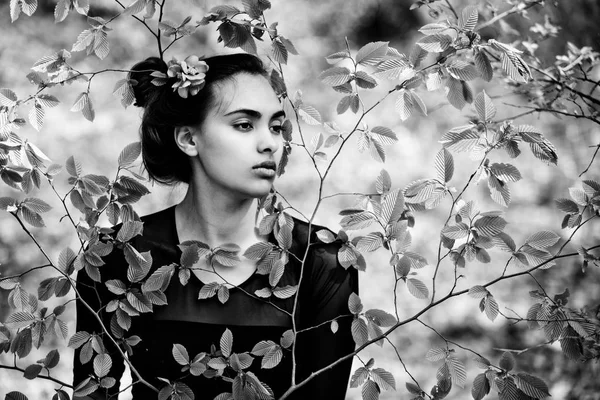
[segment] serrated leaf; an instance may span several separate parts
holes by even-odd
[[[94,358],[93,365],[95,374],[99,377],[103,377],[107,375],[110,370],[112,366],[112,360],[109,354],[103,353],[104,354],[99,354]]]
[[[479,94],[478,94],[474,101],[474,105],[480,120],[486,122],[491,121],[495,117],[496,113],[496,108],[490,98],[484,90]]]
[[[363,309],[363,306],[360,297],[355,293],[351,293],[348,299],[348,306],[349,310],[352,314],[357,315],[361,313]]]
[[[484,372],[475,377],[471,391],[471,394],[474,400],[482,400],[490,391],[490,387],[489,382]]]
[[[506,221],[502,218],[498,216],[485,216],[480,218],[475,221],[474,226],[482,236],[492,237],[502,232],[506,225]]]
[[[452,42],[452,38],[444,34],[439,33],[435,34],[426,36],[419,40],[416,44],[428,52],[434,52],[438,53],[442,52],[448,48]]]
[[[378,386],[374,381],[369,379],[363,385],[361,392],[362,396],[362,400],[378,400],[379,398],[380,390]]]
[[[399,115],[401,120],[404,121],[408,119],[411,116],[413,108],[413,99],[409,92],[405,90],[401,90],[398,94],[396,98],[395,104],[395,108]]]
[[[387,54],[388,46],[389,42],[379,41],[381,42],[372,42],[365,45],[358,51],[356,55],[355,60],[357,64],[366,65],[373,65]]]
[[[450,372],[452,382],[463,389],[466,382],[466,369],[463,363],[457,358],[453,356],[448,356],[445,361],[447,365]]]
[[[231,353],[232,349],[233,341],[233,336],[232,332],[228,329],[226,329],[222,335],[220,341],[220,349],[223,354],[224,357],[229,357]]]
[[[454,161],[452,156],[446,148],[442,148],[436,155],[434,164],[436,169],[437,173],[438,180],[442,181],[445,183],[449,182],[452,178],[454,171]]]
[[[446,358],[446,357],[448,353],[446,349],[440,348],[432,348],[427,351],[425,358],[429,361],[433,362],[440,361]]]
[[[305,104],[301,104],[299,110],[298,108],[298,113],[304,122],[310,125],[321,125],[321,116],[319,112],[313,107]]]
[[[473,31],[477,24],[478,18],[478,10],[477,6],[469,5],[462,10],[461,15],[459,21],[459,26],[463,29],[469,31]]]
[[[322,72],[317,78],[327,84],[333,86],[337,86],[342,85],[349,81],[351,76],[351,72],[348,68],[344,67],[332,67]]]
[[[406,282],[409,292],[415,297],[419,299],[427,299],[429,295],[428,289],[425,284],[421,281],[415,278],[407,278]]]
[[[276,346],[271,347],[267,353],[263,357],[261,364],[261,368],[266,369],[271,369],[277,366],[280,362],[282,360],[283,354],[281,347],[278,345],[274,345]]]
[[[357,317],[352,321],[351,330],[353,339],[357,346],[361,346],[368,341],[368,330],[367,323],[362,319]]]
[[[397,323],[397,319],[392,315],[382,310],[376,309],[370,309],[365,312],[365,316],[372,321],[377,325],[381,327],[388,327],[392,326]]]
[[[510,164],[502,163],[495,163],[490,165],[489,169],[490,173],[500,180],[504,182],[516,182],[522,179],[521,175],[517,168]]]
[[[172,350],[172,354],[176,362],[181,365],[188,365],[190,361],[188,353],[186,349],[183,345],[179,344],[173,344]]]
[[[445,147],[452,151],[460,152],[471,151],[478,143],[480,139],[479,133],[473,129],[472,125],[465,126],[454,128],[443,135],[440,141]]]
[[[534,376],[521,372],[514,375],[513,376],[514,381],[518,389],[524,393],[536,399],[543,399],[550,396],[547,385],[540,379]]]
[[[499,313],[499,308],[498,304],[495,299],[491,294],[488,294],[485,298],[485,312],[487,317],[493,322],[498,315]]]
[[[360,367],[356,369],[356,370],[353,374],[350,379],[350,388],[355,388],[363,384],[369,375],[369,370],[364,367]]]
[[[545,250],[555,244],[560,240],[560,236],[551,231],[541,231],[536,233],[535,233],[528,238],[525,243],[534,248],[540,250]]]
[[[391,389],[396,390],[396,384],[393,375],[389,372],[381,368],[376,368],[371,370],[371,377],[375,383],[379,386],[380,389],[387,390]]]
[[[141,142],[135,142],[125,146],[119,155],[118,160],[118,166],[121,168],[131,165],[139,156],[141,153]]]
[[[482,286],[478,285],[475,285],[469,289],[468,294],[470,296],[477,299],[478,298],[482,298],[489,294],[488,290]]]
[[[479,73],[475,66],[463,60],[455,59],[449,63],[446,67],[447,70],[451,76],[462,81],[468,81],[473,80],[479,77]]]

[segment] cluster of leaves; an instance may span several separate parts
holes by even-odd
[[[476,95],[469,82],[479,78],[489,82],[502,70],[517,91],[542,91],[532,112],[548,111],[595,120],[597,99],[578,90],[576,84],[590,81],[588,74],[598,55],[594,50],[569,45],[567,55],[557,57],[554,73],[540,69],[534,55],[536,41],[521,41],[527,52],[493,39],[483,40],[479,33],[479,7],[467,6],[459,14],[421,27],[422,36],[407,56],[383,42],[367,43],[353,56],[349,47],[325,58],[331,66],[318,77],[342,96],[336,107],[338,115],[351,111],[359,116],[355,129],[343,133],[334,122],[323,122],[319,111],[304,102],[300,90],[289,99],[281,67],[296,50],[291,41],[279,34],[277,22],[267,26],[263,13],[271,7],[269,0],[243,0],[243,9],[228,5],[213,7],[194,27],[189,16],[179,23],[162,20],[162,5],[150,0],[136,0],[109,19],[88,16],[89,27],[80,34],[70,52],[84,51],[103,60],[109,53],[109,23],[128,14],[146,26],[160,8],[156,37],[160,55],[178,40],[191,34],[200,26],[215,22],[224,46],[257,54],[257,43],[268,33],[272,61],[277,65],[269,77],[278,95],[289,101],[296,114],[300,136],[319,173],[322,187],[330,167],[352,135],[357,137],[358,150],[368,151],[378,163],[386,160],[385,147],[399,140],[390,127],[367,127],[362,118],[374,108],[363,105],[360,90],[373,90],[384,81],[392,81],[397,116],[403,121],[418,113],[428,116],[428,109],[419,91],[443,91],[449,103],[459,110],[472,103],[477,115],[469,125],[454,128],[441,136],[442,147],[435,156],[436,177],[414,181],[402,189],[393,189],[390,175],[383,169],[375,181],[376,194],[359,196],[356,206],[340,211],[342,228],[337,234],[325,229],[316,233],[321,243],[339,242],[338,260],[343,267],[367,271],[366,254],[383,248],[390,253],[389,265],[397,284],[402,281],[415,298],[435,300],[436,275],[442,260],[448,257],[455,269],[472,262],[491,263],[489,249],[496,247],[510,254],[509,262],[529,271],[551,267],[559,254],[550,250],[561,238],[550,230],[534,233],[518,248],[505,230],[507,222],[498,211],[479,212],[475,203],[461,198],[472,181],[486,179],[492,200],[508,208],[512,196],[507,184],[523,179],[513,164],[493,162],[487,157],[492,151],[504,149],[512,159],[520,155],[519,143],[527,143],[535,157],[548,164],[558,164],[557,150],[536,127],[496,119],[496,109],[485,90]],[[141,151],[139,143],[133,143],[120,153],[116,178],[84,173],[81,165],[73,156],[65,163],[71,190],[60,199],[77,232],[82,247],[77,252],[64,248],[57,262],[47,261],[60,275],[42,280],[36,296],[24,290],[20,276],[0,279],[0,289],[9,290],[8,303],[15,310],[0,327],[0,349],[23,358],[53,335],[68,339],[68,330],[61,317],[67,303],[55,307],[51,313],[38,303],[66,296],[73,285],[72,274],[77,270],[104,285],[115,296],[102,311],[110,316],[110,324],[101,333],[77,332],[70,336],[68,346],[78,350],[81,364],[92,363],[94,374],[75,386],[74,396],[84,396],[116,384],[109,374],[113,362],[104,340],[109,340],[131,355],[141,338],[127,335],[134,318],[167,303],[165,292],[175,274],[183,287],[202,265],[234,268],[240,261],[240,247],[230,244],[214,248],[197,241],[182,242],[180,263],[161,266],[150,274],[153,259],[150,252],[138,252],[133,242],[143,231],[143,225],[132,206],[148,191],[132,168]],[[69,65],[70,51],[61,50],[36,62],[27,76],[38,92],[23,99],[9,89],[0,89],[0,177],[9,186],[27,194],[45,179],[51,184],[62,169],[33,144],[16,133],[27,122],[17,114],[22,106],[29,103],[28,121],[37,131],[42,128],[46,111],[59,104],[58,98],[42,92],[57,85],[82,81],[88,88],[78,95],[71,109],[93,122],[95,113],[90,96],[91,78],[102,72],[81,73]],[[215,400],[273,398],[272,389],[248,370],[255,357],[261,357],[261,368],[276,368],[286,351],[293,351],[295,332],[289,329],[278,342],[260,341],[249,352],[233,353],[233,334],[225,329],[218,346],[191,358],[183,345],[173,344],[173,357],[185,373],[224,380],[232,384],[232,391],[218,395]],[[592,315],[567,307],[568,291],[551,299],[543,290],[530,293],[535,302],[525,318],[531,329],[542,329],[548,342],[559,341],[565,354],[574,359],[597,359],[600,355],[598,325]],[[257,273],[268,276],[269,286],[247,295],[262,299],[287,299],[295,295],[298,287],[279,285],[290,256],[294,221],[273,192],[260,204],[266,214],[259,223],[259,234],[276,238],[276,243],[258,242],[246,250],[242,256],[257,263]],[[514,371],[513,354],[504,352],[497,367],[482,357],[475,359],[485,372],[475,377],[471,393],[478,400],[493,390],[503,399],[543,398],[549,395],[546,383],[531,375]],[[410,250],[416,213],[437,207],[449,196],[452,200],[449,217],[440,231],[440,247],[448,251],[437,259],[432,295],[415,271],[429,264],[423,256]],[[360,297],[353,293],[348,300],[352,335],[360,350],[372,342],[383,347],[386,336],[401,325],[397,317],[377,308],[364,311]],[[414,400],[446,398],[453,385],[465,387],[467,370],[451,348],[431,348],[425,359],[441,363],[436,374],[436,382],[428,395],[417,382],[405,384]],[[600,213],[600,183],[584,179],[582,188],[570,188],[571,199],[557,199],[557,207],[566,213],[562,227],[576,230]],[[382,391],[396,388],[394,376],[370,360],[352,374],[350,387],[362,386],[362,399],[376,400]],[[33,227],[44,227],[43,214],[51,209],[44,199],[1,197],[0,208]],[[452,153],[466,152],[480,164],[459,195],[451,185],[455,163]],[[467,292],[491,321],[501,313],[489,287],[496,281],[471,287]],[[111,252],[121,252],[128,265],[126,280],[102,280],[102,267]],[[165,385],[159,390],[159,399],[194,399],[194,394],[183,382],[159,378]],[[59,0],[55,10],[55,22],[64,21],[72,9],[87,16],[90,10],[87,0]],[[205,284],[197,295],[200,300],[216,296],[222,304],[229,300],[229,286],[223,279]],[[55,367],[60,359],[57,349],[22,371],[29,380]],[[37,0],[10,0],[11,20],[16,20],[21,12],[31,16],[37,8]],[[113,90],[125,108],[133,103],[132,79],[120,79]],[[284,152],[277,173],[283,174],[292,148],[292,123],[284,122]],[[309,125],[323,125],[329,136],[319,133],[306,146],[299,120]],[[556,28],[548,21],[533,26],[531,32],[545,38],[556,34]],[[584,267],[600,264],[592,249],[580,248]],[[96,226],[103,213],[112,225],[122,224],[115,231]],[[427,6],[437,16],[436,0],[419,0],[413,7]],[[79,224],[73,221],[66,200],[82,214]],[[515,3],[515,13],[541,2],[537,1]],[[581,114],[574,114],[565,106],[567,100],[579,106]],[[350,233],[374,226],[377,230],[350,238]],[[69,395],[60,388],[52,399],[67,400]],[[325,173],[319,172],[316,163],[330,161]],[[548,84],[552,85],[555,97],[548,102]],[[330,325],[334,333],[340,328],[335,318]],[[455,295],[454,288],[435,305]],[[171,41],[163,50],[161,37]],[[335,152],[330,159],[325,149]],[[536,71],[542,78],[531,79]]]

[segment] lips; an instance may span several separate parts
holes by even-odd
[[[276,163],[272,161],[266,161],[259,164],[253,166],[253,169],[258,169],[263,168],[265,169],[276,170]]]

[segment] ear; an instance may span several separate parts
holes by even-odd
[[[193,157],[198,155],[197,144],[195,137],[196,129],[192,127],[185,126],[175,128],[174,133],[174,138],[177,145],[183,153],[189,156]]]

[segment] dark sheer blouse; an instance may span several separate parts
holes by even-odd
[[[292,328],[291,316],[280,310],[292,313],[294,297],[282,300],[272,296],[266,300],[252,298],[246,294],[269,286],[268,277],[255,273],[238,287],[230,289],[230,298],[222,305],[216,297],[199,300],[198,295],[203,284],[193,276],[184,287],[175,275],[166,291],[168,305],[154,307],[154,311],[133,318],[131,327],[126,336],[138,335],[142,341],[134,347],[130,360],[143,378],[158,388],[165,385],[158,377],[184,382],[193,390],[196,399],[212,399],[220,393],[231,392],[231,385],[220,378],[208,378],[181,372],[181,368],[172,355],[173,343],[181,344],[188,350],[190,358],[201,352],[209,353],[213,344],[218,350],[220,338],[227,327],[233,334],[233,353],[250,352],[259,341],[270,340],[278,344],[283,333]],[[355,268],[345,269],[336,261],[340,243],[325,244],[317,240],[314,233],[324,228],[314,226],[310,235],[311,246],[305,265],[299,293],[299,302],[296,319],[299,330],[325,323],[317,328],[300,332],[296,339],[297,382],[355,349],[350,328],[351,319],[348,309],[348,297],[353,292],[358,293],[358,277]],[[150,251],[153,259],[151,273],[161,266],[179,262],[181,254],[175,224],[174,206],[157,213],[143,217],[144,227],[143,235],[135,237],[131,243],[139,252]],[[104,282],[110,279],[120,279],[126,283],[127,264],[121,250],[116,249],[103,260],[107,263],[100,268],[103,283],[95,283],[83,272],[79,274],[77,288],[86,302],[98,311],[106,326],[110,325],[110,314],[100,309],[117,296],[108,291]],[[295,393],[291,399],[344,399],[351,366],[351,358],[320,374]],[[251,371],[274,391],[276,400],[288,389],[291,383],[292,351],[284,350],[283,360],[273,369],[261,369],[261,357],[256,357],[247,371]],[[302,259],[309,239],[308,224],[294,219],[293,242],[290,252]],[[77,331],[102,332],[97,321],[81,303],[77,301]],[[299,282],[301,265],[294,257],[290,257],[278,286],[295,285]],[[93,374],[93,361],[81,365],[78,349],[74,359],[74,385]],[[124,370],[124,365],[116,349],[105,339],[106,351],[112,355],[113,365],[109,375],[119,380]],[[134,400],[155,399],[158,395],[141,384],[134,384],[132,391]],[[334,334],[326,322],[339,316],[339,329]],[[119,385],[118,380],[116,385],[104,393],[115,398]]]

